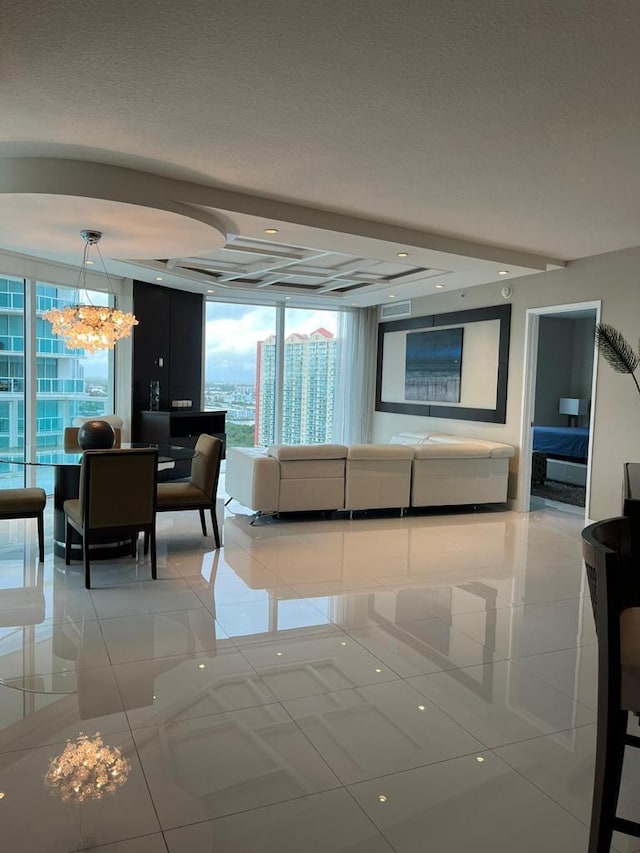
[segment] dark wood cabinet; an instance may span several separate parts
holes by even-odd
[[[226,410],[206,411],[141,411],[141,441],[152,443],[194,447],[198,437],[204,433],[220,438],[223,442],[226,440],[225,429]]]
[[[170,411],[174,400],[192,400],[193,409],[198,410],[201,404],[202,384],[203,300],[202,294],[181,291],[134,280],[133,293],[133,308],[139,323],[133,331],[132,437],[134,441],[144,441],[141,431],[141,413],[150,407],[150,382],[159,381],[159,410]]]
[[[215,436],[223,441],[223,459],[226,445],[225,422],[226,410],[207,411],[181,410],[172,411],[143,411],[139,413],[139,426],[138,441],[155,444],[194,447],[199,436],[204,433]],[[159,481],[189,476],[191,463],[188,459],[186,462],[176,462],[174,469],[159,473]]]

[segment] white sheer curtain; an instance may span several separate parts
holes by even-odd
[[[377,307],[370,307],[347,312],[340,314],[338,338],[338,348],[336,368],[336,391],[334,425],[334,441],[346,444],[371,442],[375,396],[375,382],[377,335]]]

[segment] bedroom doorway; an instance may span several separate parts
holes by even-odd
[[[525,343],[525,370],[518,505],[519,511],[529,511],[546,507],[551,507],[585,516],[589,504],[591,437],[591,427],[597,358],[594,342],[594,330],[600,316],[600,302],[589,302],[528,310]]]

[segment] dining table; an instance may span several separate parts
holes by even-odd
[[[53,514],[54,554],[59,557],[65,557],[65,524],[64,501],[79,497],[80,472],[83,453],[81,449],[70,451],[61,449],[27,446],[18,450],[0,450],[0,463],[21,466],[26,469],[33,468],[46,468],[53,469],[54,481],[54,509]],[[174,467],[177,462],[193,459],[196,454],[193,448],[181,446],[123,442],[120,449],[137,448],[156,448],[158,452],[158,471]],[[110,559],[125,555],[131,551],[131,535],[114,538],[113,532],[109,532],[103,541],[91,546],[91,559]],[[82,560],[82,538],[73,528],[71,534],[72,560]]]

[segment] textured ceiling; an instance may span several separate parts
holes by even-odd
[[[116,164],[216,187],[487,244],[567,259],[638,245],[640,230],[640,170],[636,167],[640,129],[640,4],[635,0],[475,0],[469,3],[452,0],[267,0],[263,2],[176,2],[172,0],[113,0],[101,4],[75,0],[3,0],[0,63],[0,155],[57,157]]]

